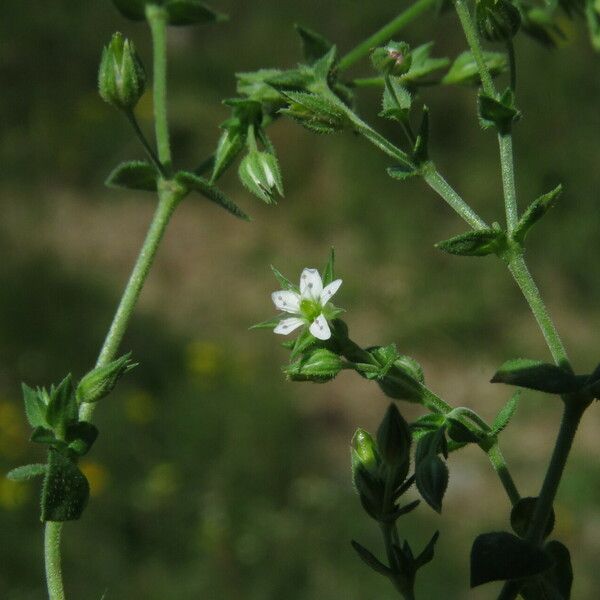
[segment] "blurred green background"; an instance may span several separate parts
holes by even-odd
[[[276,208],[263,206],[243,191],[233,172],[223,180],[223,188],[255,218],[248,225],[193,197],[178,208],[123,346],[141,364],[96,412],[101,438],[82,465],[92,484],[92,500],[81,521],[64,529],[64,570],[69,598],[141,599],[352,600],[397,598],[392,587],[357,561],[348,541],[353,538],[381,554],[378,530],[361,509],[350,484],[348,443],[357,425],[374,431],[387,405],[377,388],[347,372],[327,386],[285,383],[279,369],[288,356],[269,331],[248,331],[248,326],[271,316],[272,263],[294,279],[306,265],[320,267],[333,244],[344,284],[337,298],[355,338],[365,345],[393,342],[423,363],[430,386],[453,404],[469,406],[491,419],[511,390],[487,383],[496,366],[513,356],[547,358],[548,354],[523,301],[499,260],[453,258],[436,251],[433,244],[466,228],[420,181],[400,184],[385,176],[386,159],[353,135],[318,138],[287,121],[270,129],[284,170],[286,196]],[[147,28],[125,22],[108,1],[65,0],[42,3],[5,2],[0,27],[0,205],[0,471],[44,456],[28,442],[19,384],[43,385],[58,381],[67,371],[79,376],[92,366],[154,207],[151,195],[106,190],[102,180],[120,160],[143,157],[123,119],[99,100],[94,86],[100,50],[117,28],[134,39],[147,65],[151,63]],[[528,256],[578,371],[592,370],[599,360],[600,284],[598,194],[600,58],[591,51],[584,31],[573,27],[567,47],[551,52],[518,37],[519,105],[525,116],[515,135],[521,204],[563,182],[566,192],[561,202],[531,236]],[[232,15],[224,26],[170,30],[170,108],[175,156],[182,166],[194,166],[212,151],[227,110],[219,101],[235,94],[234,72],[271,66],[292,67],[301,55],[292,25],[297,21],[325,33],[344,53],[404,7],[390,2],[264,0],[260,2],[215,1],[215,7]],[[450,457],[450,484],[442,517],[423,506],[400,522],[401,532],[417,550],[440,528],[436,560],[420,576],[416,592],[421,599],[494,599],[497,585],[467,592],[469,547],[476,533],[507,528],[508,503],[482,452],[470,448]],[[433,89],[423,95],[432,110],[432,153],[442,171],[487,220],[502,220],[497,146],[493,134],[478,130],[473,89]],[[557,503],[557,536],[571,548],[575,568],[574,600],[597,599],[600,586],[600,474],[597,407],[593,407],[581,429]],[[0,597],[7,600],[37,600],[45,596],[37,487],[0,480]],[[560,406],[550,398],[528,394],[504,438],[505,452],[523,495],[537,493],[559,420]],[[412,45],[437,39],[437,54],[455,55],[465,47],[453,13],[422,19],[402,35]],[[393,138],[399,133],[376,117],[378,92],[366,91],[358,102],[364,115]],[[148,92],[137,109],[143,127],[150,131],[152,98]],[[353,73],[369,75],[365,61]],[[412,407],[405,407],[407,419],[420,414]]]

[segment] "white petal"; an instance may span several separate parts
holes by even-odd
[[[324,306],[333,296],[338,290],[342,284],[342,279],[338,279],[325,286],[322,292],[320,298],[321,305]]]
[[[311,334],[315,337],[322,340],[328,340],[331,336],[331,332],[328,323],[323,314],[320,314],[311,325],[309,329]]]
[[[296,317],[291,317],[282,320],[273,330],[275,334],[287,335],[298,328],[304,324],[304,320]]]
[[[281,290],[272,293],[272,300],[276,308],[283,311],[294,314],[298,314],[300,311],[300,298],[298,294],[291,291]]]
[[[313,269],[305,268],[301,274],[300,285],[301,297],[309,297],[318,301],[323,290],[323,286],[321,277],[317,269]]]

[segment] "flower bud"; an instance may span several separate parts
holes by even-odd
[[[98,76],[99,93],[103,100],[121,110],[129,110],[133,109],[145,91],[146,77],[144,68],[132,42],[126,39],[119,33],[114,33],[110,43],[103,51]]]
[[[409,427],[404,418],[403,418],[395,404],[390,405],[380,426],[377,433],[377,445],[383,460],[389,467],[400,468],[407,471],[410,460],[410,450],[412,439]]]
[[[214,164],[211,179],[214,182],[229,168],[244,147],[245,136],[241,132],[239,126],[225,128],[219,140],[215,154]]]
[[[379,472],[380,460],[375,442],[369,433],[362,429],[358,429],[354,434],[351,445],[352,475],[354,485],[358,493],[363,507],[372,518],[377,519],[382,518],[385,492],[385,483]]]
[[[390,41],[385,47],[376,48],[371,55],[371,60],[375,69],[385,75],[400,76],[408,72],[412,63],[412,56],[409,45],[404,42],[394,42]]]
[[[278,111],[289,116],[308,129],[316,133],[327,134],[337,132],[342,130],[347,120],[343,110],[327,99],[316,94],[300,92],[287,92],[286,95],[290,101],[289,106]]]
[[[513,5],[510,0],[477,0],[476,5],[476,22],[481,36],[486,40],[496,42],[507,41],[513,38],[516,34],[521,24],[521,16],[517,7]]]
[[[79,383],[76,392],[76,398],[78,403],[93,403],[107,396],[114,388],[121,376],[136,366],[130,362],[130,353],[115,360],[104,366],[93,369],[84,376]]]
[[[338,355],[326,349],[320,348],[311,353],[308,357],[305,357],[287,366],[284,371],[290,380],[295,381],[309,381],[321,383],[334,379],[343,367],[343,361]]]
[[[242,182],[249,191],[265,202],[269,204],[275,203],[274,195],[276,191],[283,197],[283,188],[280,169],[277,159],[272,153],[252,149],[241,162],[238,173]]]
[[[352,451],[352,469],[354,474],[359,470],[365,470],[370,474],[375,475],[378,469],[380,461],[376,444],[371,435],[366,430],[358,428],[352,439],[351,445]]]

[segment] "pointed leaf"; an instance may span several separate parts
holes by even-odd
[[[568,371],[558,366],[528,359],[514,359],[504,363],[491,380],[492,383],[502,383],[554,394],[565,394],[577,391],[580,386],[578,378]]]
[[[275,277],[281,286],[283,290],[290,290],[294,291],[299,292],[299,288],[295,285],[281,273],[278,269],[271,265],[271,269]]]
[[[392,571],[382,563],[369,551],[357,542],[352,539],[351,544],[352,546],[359,556],[364,563],[376,572],[389,577],[391,575]]]
[[[310,63],[312,63],[321,58],[332,48],[333,43],[328,40],[320,34],[308,28],[298,24],[295,24],[295,28],[302,41],[303,53],[305,59]]]
[[[169,25],[182,26],[210,22],[219,22],[227,20],[227,16],[221,13],[216,12],[205,4],[196,0],[169,0],[163,6],[167,10],[169,18]]]
[[[573,572],[571,562],[570,553],[567,547],[556,539],[546,543],[545,550],[554,560],[554,567],[544,575],[544,579],[557,590],[564,600],[568,600],[571,596],[571,591],[573,579]]]
[[[485,129],[495,126],[500,133],[507,133],[511,129],[512,123],[520,119],[521,115],[520,111],[515,108],[514,103],[514,95],[510,89],[502,97],[498,98],[492,97],[481,91],[478,96],[478,109],[480,124]]]
[[[30,441],[36,443],[53,445],[57,441],[54,433],[52,430],[42,427],[35,427],[30,437]]]
[[[69,373],[56,388],[51,391],[49,404],[47,408],[46,417],[47,422],[52,428],[65,427],[68,423],[77,419],[78,409],[71,376]]]
[[[334,269],[335,265],[335,252],[333,246],[330,250],[328,261],[323,271],[323,276],[322,278],[324,287],[331,283],[335,278],[335,273]]]
[[[436,531],[427,545],[415,561],[417,569],[432,561],[434,557],[434,551],[435,545],[439,537],[439,531]]]
[[[47,426],[45,414],[46,414],[46,405],[38,393],[34,390],[23,383],[22,388],[26,416],[29,423],[32,427],[42,427]]]
[[[281,315],[264,321],[256,324],[249,327],[250,330],[257,329],[274,329],[285,316]]]
[[[32,464],[26,465],[13,469],[7,473],[6,477],[10,480],[19,482],[23,481],[27,481],[35,477],[45,475],[47,467],[47,464]]]
[[[93,424],[83,421],[71,424],[67,427],[65,439],[68,444],[69,449],[79,456],[83,456],[90,450],[98,435],[98,430]]]
[[[454,237],[436,244],[436,247],[450,254],[462,256],[483,256],[500,253],[506,246],[506,236],[504,232],[490,228],[471,231]]]
[[[559,185],[552,191],[539,197],[532,203],[521,217],[513,234],[514,239],[519,242],[523,243],[527,234],[530,230],[546,213],[551,208],[555,205],[562,192],[562,185]]]
[[[479,73],[476,61],[470,51],[465,51],[457,57],[446,75],[442,80],[442,84],[468,84],[478,85],[480,81]],[[503,53],[491,52],[484,52],[484,60],[492,76],[496,76],[506,71],[508,67],[507,58]]]
[[[493,435],[497,435],[506,428],[513,416],[517,408],[520,397],[520,390],[518,390],[510,399],[498,413],[492,425],[492,431]]]
[[[114,188],[131,189],[147,191],[156,191],[158,174],[156,170],[150,163],[143,161],[130,161],[119,164],[109,175],[105,182],[106,186]]]

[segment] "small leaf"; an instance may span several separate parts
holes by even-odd
[[[565,394],[577,391],[580,386],[578,378],[568,371],[558,366],[528,359],[514,359],[504,363],[491,380],[492,383],[502,383],[554,394]]]
[[[352,539],[351,544],[352,546],[359,556],[364,563],[376,572],[389,577],[392,573],[392,571],[382,563],[369,551],[357,542]]]
[[[34,390],[23,383],[22,388],[26,416],[29,423],[32,427],[42,427],[47,426],[45,414],[46,414],[46,406],[39,393]]]
[[[280,109],[280,113],[291,117],[302,125],[315,133],[329,134],[341,131],[344,127],[347,121],[347,116],[343,109],[329,99],[318,94],[301,92],[285,91],[281,93],[288,99],[289,103],[288,107]]]
[[[89,485],[86,478],[73,462],[56,450],[50,450],[48,466],[42,489],[41,518],[42,522],[53,521],[61,522],[79,519],[87,503],[89,495]]]
[[[170,25],[181,26],[210,22],[221,22],[227,20],[227,16],[221,13],[216,12],[205,4],[196,0],[170,0],[163,4],[168,13]]]
[[[8,472],[6,476],[9,480],[18,482],[27,481],[35,477],[45,475],[47,468],[47,464],[30,464],[15,468]]]
[[[36,427],[33,431],[30,437],[30,441],[36,443],[53,445],[58,441],[55,436],[54,432],[52,430],[42,427]]]
[[[420,494],[423,498],[436,512],[440,513],[442,509],[442,501],[447,488],[449,476],[448,468],[439,456],[430,456],[416,464],[416,484]]]
[[[442,80],[442,84],[465,84],[477,85],[481,82],[476,61],[470,51],[465,51],[457,57],[446,75]],[[490,73],[493,77],[506,71],[508,67],[507,58],[503,53],[491,52],[484,52],[484,59]]]
[[[198,192],[206,198],[225,209],[233,215],[249,222],[250,218],[243,211],[218,188],[207,180],[193,173],[185,171],[181,171],[175,176],[175,180],[189,190]]]
[[[506,236],[504,232],[490,228],[471,231],[454,237],[436,244],[436,247],[450,254],[462,256],[483,256],[502,253],[506,246]]]
[[[479,535],[474,541],[471,552],[471,588],[488,582],[526,578],[542,573],[551,567],[553,563],[552,558],[542,550],[533,544],[507,532],[496,532]]]
[[[406,122],[409,116],[412,103],[412,97],[409,91],[402,85],[397,77],[387,77],[382,100],[382,110],[379,114],[379,116],[401,122]]]
[[[484,129],[494,126],[503,134],[510,131],[512,123],[520,119],[521,115],[520,111],[515,108],[514,103],[514,95],[510,89],[507,89],[505,93],[499,98],[495,98],[488,95],[481,91],[478,96],[478,110],[480,123]]]
[[[419,86],[421,84],[426,82],[422,81],[429,75],[448,66],[451,61],[447,58],[429,58],[434,42],[429,42],[412,50],[412,62],[409,71],[400,78],[402,82],[413,87]]]
[[[554,567],[544,575],[544,579],[554,587],[561,595],[564,600],[570,600],[573,577],[573,572],[571,562],[570,553],[567,547],[556,539],[546,543],[545,550],[554,560]]]
[[[250,330],[259,329],[274,329],[284,317],[283,315],[280,315],[251,326],[249,328]]]
[[[47,408],[46,419],[49,425],[53,428],[65,427],[70,422],[77,419],[78,408],[72,383],[71,375],[69,373],[61,382],[57,387],[51,390],[49,403]]]
[[[335,278],[335,269],[334,271],[335,263],[335,252],[333,246],[330,250],[328,261],[323,271],[323,276],[322,278],[324,287],[331,283]]]
[[[397,166],[395,167],[389,167],[387,170],[388,175],[394,179],[401,181],[404,181],[413,177],[419,174],[419,170],[402,166]]]
[[[514,532],[521,537],[525,539],[532,520],[538,499],[535,497],[523,497],[512,507],[510,518],[511,526]],[[553,530],[555,522],[555,514],[553,508],[544,531],[544,537],[547,537]]]
[[[158,174],[156,170],[150,163],[143,161],[130,161],[119,164],[109,175],[105,182],[106,186],[114,188],[131,189],[156,192],[157,188],[157,182]]]
[[[432,561],[434,557],[434,551],[435,545],[439,537],[439,531],[436,531],[427,545],[421,553],[415,560],[415,562],[417,569]]]
[[[79,456],[83,456],[90,450],[98,435],[98,430],[93,424],[83,421],[71,424],[67,428],[65,438],[69,449]]]
[[[562,193],[562,185],[559,185],[552,191],[539,197],[532,203],[521,217],[513,234],[513,238],[522,244],[531,228],[545,215],[548,210],[554,206]]]
[[[295,24],[295,28],[302,41],[303,53],[305,59],[310,63],[312,63],[321,58],[332,48],[333,43],[328,40],[320,34],[308,28],[298,24]]]
[[[520,397],[520,390],[518,390],[510,399],[498,413],[492,425],[492,431],[493,435],[497,435],[506,428],[513,416],[517,408]]]

